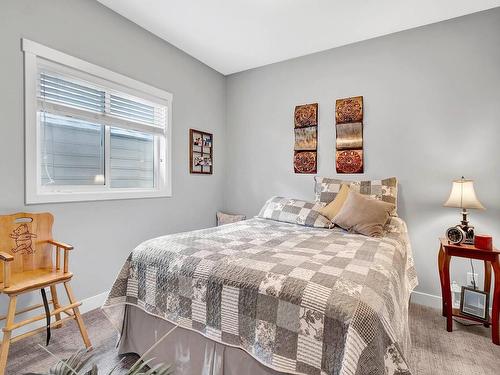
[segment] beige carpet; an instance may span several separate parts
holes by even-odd
[[[117,339],[116,332],[99,308],[83,315],[93,347],[93,360],[99,367],[99,375],[107,375],[112,368],[122,360],[123,361],[118,367],[124,370],[116,371],[113,375],[124,374],[129,367],[134,363],[138,356],[131,355],[124,358],[118,357],[116,346]],[[45,334],[38,334],[23,340],[13,343],[10,350],[7,369],[7,375],[18,375],[28,373],[36,373],[47,374],[49,369],[57,360],[38,345],[45,346]],[[84,347],[77,327],[74,321],[70,321],[62,328],[52,330],[52,338],[47,350],[61,359],[67,358],[72,354]]]
[[[491,330],[480,325],[466,327],[454,321],[454,330],[451,334],[445,330],[445,318],[441,316],[440,311],[418,305],[411,305],[410,312],[410,328],[412,336],[411,370],[413,375],[477,375],[500,375],[500,346],[494,345],[491,341]]]
[[[500,375],[500,347],[492,344],[490,338],[490,331],[482,326],[465,327],[454,322],[455,329],[452,334],[445,331],[445,319],[441,316],[439,311],[418,305],[412,305],[410,309],[410,320],[413,345],[410,361],[413,375]],[[98,374],[105,374],[117,363],[122,360],[118,374],[125,374],[124,366],[130,366],[138,357],[133,355],[119,358],[115,347],[116,335],[113,329],[100,310],[95,310],[84,315],[91,339],[95,348],[94,353],[94,361],[98,363],[101,370]],[[54,359],[36,344],[43,344],[44,335],[38,335],[13,344],[9,358],[7,375],[22,374],[30,372],[43,373],[54,363]],[[81,341],[76,327],[72,321],[61,329],[53,331],[53,338],[48,348],[53,353],[61,358],[67,358],[69,354],[81,348]]]

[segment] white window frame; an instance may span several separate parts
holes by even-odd
[[[172,197],[172,106],[173,94],[120,74],[50,48],[33,41],[22,38],[22,48],[24,52],[25,110],[25,204],[33,204],[57,202],[94,201],[102,200],[168,197]],[[105,83],[106,87],[126,94],[163,105],[167,108],[166,128],[163,136],[155,136],[155,150],[157,150],[155,157],[155,167],[154,176],[156,185],[152,188],[109,188],[109,163],[105,163],[107,184],[102,186],[53,186],[48,188],[41,185],[41,168],[40,125],[37,114],[38,108],[37,87],[39,58],[57,64],[63,70],[68,68],[74,71],[80,71],[84,74],[93,76],[93,81]],[[109,155],[109,142],[105,143],[105,153]],[[110,134],[106,134],[108,140]]]

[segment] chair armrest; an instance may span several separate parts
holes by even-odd
[[[63,248],[65,250],[72,250],[73,248],[73,246],[65,243],[53,240],[48,240],[48,244],[49,243],[56,246],[57,247]]]
[[[10,254],[4,252],[0,252],[0,261],[9,262],[13,261],[14,259],[14,257]]]
[[[56,246],[56,270],[60,270],[60,253],[59,249],[62,248],[64,251],[63,268],[63,272],[65,273],[69,272],[69,251],[73,249],[73,246],[65,243],[60,242],[53,240],[48,240],[47,242],[52,245]]]
[[[14,257],[10,254],[4,252],[0,252],[0,261],[3,262],[3,287],[7,289],[10,285],[11,273],[11,267],[10,262],[14,261]]]

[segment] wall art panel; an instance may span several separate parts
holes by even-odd
[[[350,123],[359,122],[363,122],[363,99],[362,95],[357,97],[341,99],[336,100],[336,124]]]
[[[318,103],[313,103],[311,104],[300,105],[295,107],[294,120],[295,128],[301,127],[314,126],[318,126]]]
[[[362,123],[356,123],[338,124],[336,127],[337,135],[336,140],[336,144],[337,150],[356,149],[361,149],[363,146],[363,142]]]
[[[299,151],[303,150],[316,151],[317,149],[317,126],[309,126],[311,127],[299,128],[295,128],[295,145],[294,150]]]
[[[336,167],[337,173],[353,174],[356,173],[363,173],[364,169],[363,164],[363,149],[357,150],[346,150],[336,151]]]
[[[294,169],[295,173],[304,174],[313,174],[317,173],[317,151],[294,151]]]

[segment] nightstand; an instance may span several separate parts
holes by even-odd
[[[453,316],[480,322],[484,322],[471,316],[462,315],[459,309],[453,308],[452,303],[449,268],[451,257],[457,257],[480,260],[484,261],[485,270],[484,285],[484,291],[490,293],[491,287],[491,268],[493,268],[495,279],[495,284],[493,290],[493,304],[492,313],[489,321],[486,325],[491,324],[492,334],[492,342],[497,345],[500,345],[499,328],[500,298],[500,250],[496,249],[490,250],[481,249],[477,248],[473,245],[467,245],[463,244],[459,245],[449,244],[447,240],[442,238],[440,241],[440,246],[438,258],[438,263],[442,295],[442,310],[443,314],[447,319],[447,331],[451,332],[453,328]]]

